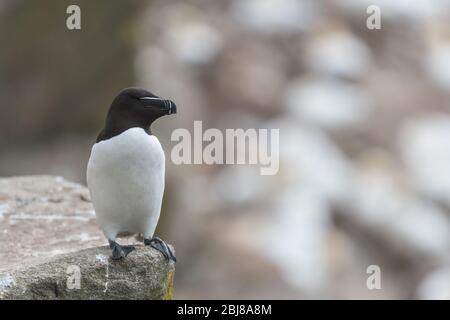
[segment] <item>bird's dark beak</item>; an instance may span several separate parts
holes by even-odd
[[[165,100],[169,102],[169,114],[168,112],[169,116],[171,114],[176,114],[177,112],[177,108],[175,103],[171,100]]]
[[[177,109],[176,104],[172,101],[170,100],[157,97],[141,97],[140,100],[144,103],[144,107],[148,108],[155,107],[156,107],[167,112],[168,115],[177,113]]]

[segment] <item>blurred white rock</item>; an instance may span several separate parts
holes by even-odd
[[[431,272],[427,274],[418,286],[416,294],[418,299],[431,300],[450,300],[450,267],[442,267]]]
[[[291,82],[286,90],[284,102],[288,112],[299,119],[326,129],[344,129],[363,124],[369,117],[371,113],[371,108],[370,99],[362,87],[357,85],[348,83],[333,79],[310,77],[301,77]]]
[[[165,42],[173,55],[180,61],[187,64],[198,65],[202,65],[210,63],[215,59],[222,48],[223,44],[223,40],[221,34],[211,26],[204,22],[198,21],[194,21],[190,22],[183,22],[170,25],[166,31],[165,36]]]
[[[385,239],[387,243],[411,255],[423,255],[439,259],[450,250],[450,220],[445,211],[430,202],[421,200],[405,187],[397,177],[398,173],[395,168],[385,168],[373,165],[368,167],[363,166],[355,170],[354,183],[351,197],[345,212],[351,215],[353,220],[363,225],[368,229]]]
[[[344,10],[342,11],[360,15],[365,14],[368,6],[373,5],[380,7],[382,20],[385,18],[394,21],[398,19],[401,19],[414,22],[419,22],[439,15],[443,10],[447,10],[450,3],[448,0],[416,0],[412,1],[408,0],[398,0],[394,1],[388,0],[342,0],[334,2],[336,5]]]
[[[445,42],[444,41],[431,45],[425,58],[425,66],[429,74],[436,83],[437,84],[444,89],[450,91],[450,40]]]
[[[269,34],[280,34],[288,32],[294,32],[308,30],[315,26],[319,22],[320,18],[319,11],[320,7],[315,1],[307,0],[233,0],[231,7],[231,12],[237,21],[247,28],[256,31]]]
[[[306,45],[306,49],[304,57],[304,64],[312,71],[327,75],[338,76],[342,76],[352,78],[361,78],[367,71],[371,61],[370,50],[365,43],[350,32],[337,30],[339,31],[326,32],[320,33],[312,38],[312,40]]]
[[[210,186],[214,195],[224,201],[224,204],[231,207],[251,205],[257,205],[263,202],[269,194],[273,186],[273,181],[274,177],[260,175],[259,165],[224,165],[223,169],[212,179]]]
[[[331,140],[321,131],[311,127],[303,126],[294,119],[286,117],[283,117],[271,122],[270,127],[280,129],[280,174],[288,186],[293,187],[300,185],[306,186],[310,189],[315,191],[325,199],[332,201],[343,201],[347,194],[349,179],[351,176],[351,165],[349,161],[335,143]]]
[[[9,205],[7,204],[0,204],[0,220],[3,220],[4,219],[4,215],[9,212]]]
[[[327,257],[327,242],[332,224],[330,217],[329,207],[320,194],[305,186],[298,185],[297,187],[286,190],[277,196],[274,204],[270,209],[273,213],[262,228],[257,231],[261,253],[270,260],[278,267],[286,282],[301,290],[309,298],[317,298],[325,294],[329,281],[331,269]]]
[[[280,172],[275,176],[258,176],[258,170],[249,166],[232,166],[224,168],[213,183],[214,187],[224,199],[227,199],[227,205],[238,206],[251,205],[255,208],[263,208],[257,223],[252,224],[252,236],[247,244],[254,248],[278,267],[286,282],[298,289],[310,298],[317,298],[326,292],[332,268],[328,254],[331,250],[329,239],[333,229],[329,209],[336,201],[343,201],[349,189],[350,165],[345,157],[331,140],[319,130],[302,126],[293,118],[281,117],[265,125],[266,128],[280,128]]]
[[[227,205],[235,206],[240,205],[258,204],[265,200],[266,202],[282,188],[295,188],[300,185],[313,191],[327,202],[333,203],[345,200],[349,187],[348,183],[351,176],[351,165],[345,156],[334,143],[323,133],[319,130],[299,125],[296,121],[285,117],[268,122],[264,127],[280,130],[280,141],[279,148],[280,169],[277,175],[271,176],[260,176],[259,165],[236,165],[224,166],[212,181],[211,185],[219,197],[223,199]]]
[[[411,120],[401,128],[399,138],[399,145],[404,163],[409,174],[412,178],[415,184],[417,189],[432,198],[450,204],[450,172],[449,168],[450,160],[450,116],[442,113],[434,113],[427,116]]]

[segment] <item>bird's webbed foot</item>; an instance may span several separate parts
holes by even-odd
[[[109,241],[109,245],[112,250],[112,259],[115,260],[119,260],[126,257],[129,253],[135,250],[135,247],[130,245],[120,246],[116,241],[110,240]]]
[[[176,258],[169,246],[161,239],[157,237],[153,237],[152,239],[148,239],[144,238],[144,244],[148,246],[148,245],[157,250],[160,251],[167,260],[172,260],[176,263]]]

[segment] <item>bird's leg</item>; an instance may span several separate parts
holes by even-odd
[[[109,240],[109,245],[112,250],[112,259],[115,260],[119,260],[126,257],[129,253],[135,250],[135,247],[130,245],[120,246],[117,242],[113,240]]]
[[[157,237],[154,237],[151,239],[144,238],[144,244],[148,246],[148,245],[157,250],[161,252],[166,259],[175,261],[176,263],[176,258],[175,256],[168,245],[161,239]]]

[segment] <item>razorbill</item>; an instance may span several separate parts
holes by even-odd
[[[105,125],[92,148],[87,168],[87,181],[98,224],[109,242],[113,259],[120,259],[125,257],[134,250],[134,246],[121,246],[116,242],[116,238],[125,235],[142,234],[145,245],[149,245],[158,250],[168,259],[177,260],[166,243],[158,237],[154,237],[154,232],[158,222],[164,190],[165,168],[165,156],[158,138],[150,132],[150,126],[157,119],[165,115],[175,114],[177,110],[174,102],[159,97],[141,88],[128,88],[121,91],[112,102],[107,115]]]

